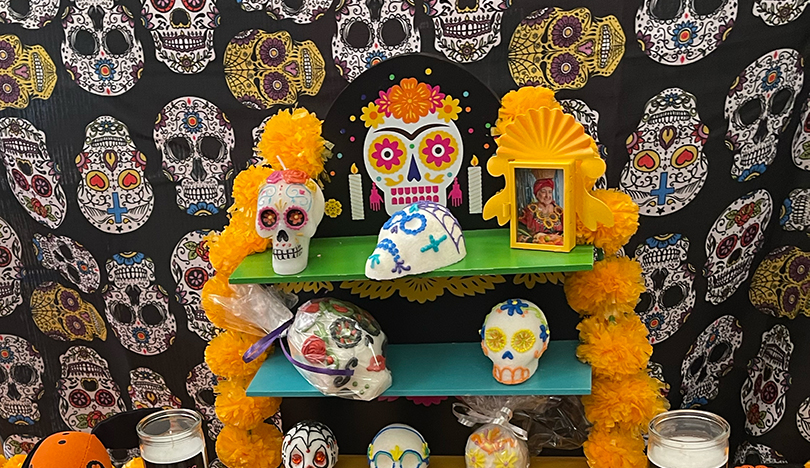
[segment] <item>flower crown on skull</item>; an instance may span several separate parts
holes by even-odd
[[[398,119],[405,123],[415,123],[430,114],[438,113],[438,117],[448,123],[452,120],[457,120],[461,109],[458,100],[447,94],[441,92],[439,86],[432,86],[426,83],[420,82],[415,78],[403,78],[400,83],[393,86],[386,91],[380,91],[378,98],[362,108],[362,114],[361,119],[364,123],[366,128],[371,127],[375,128],[384,123],[386,118],[393,118]]]

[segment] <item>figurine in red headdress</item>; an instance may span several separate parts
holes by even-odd
[[[536,200],[525,207],[522,211],[519,219],[518,232],[518,242],[558,245],[563,245],[563,210],[554,199],[554,192],[555,184],[552,178],[538,178],[533,185],[533,192]]]

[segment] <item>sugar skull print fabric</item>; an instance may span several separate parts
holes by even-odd
[[[315,43],[309,40],[299,42],[294,40],[288,31],[271,32],[255,29],[239,32],[227,45],[224,56],[224,65],[226,82],[233,96],[246,107],[259,110],[268,109],[276,105],[287,105],[296,103],[299,95],[316,95],[320,90],[326,74],[324,60]]]
[[[810,2],[807,0],[755,0],[753,6],[753,15],[760,18],[763,22],[769,26],[782,26],[798,19],[802,14]]]
[[[57,79],[56,68],[54,63],[43,46],[39,45],[24,45],[16,35],[0,35],[0,110],[8,108],[22,109],[27,107],[32,99],[49,99],[55,87]]]
[[[803,103],[800,116],[800,120],[795,133],[792,146],[792,156],[794,164],[800,169],[810,171],[810,98]]]
[[[583,88],[591,76],[609,76],[615,71],[624,53],[625,35],[616,16],[595,17],[587,8],[578,8],[568,11],[555,7],[547,7],[532,13],[522,20],[513,33],[508,49],[508,65],[511,76],[517,85],[540,85],[554,90]]]
[[[707,236],[705,246],[707,259],[703,269],[703,275],[709,281],[705,299],[712,304],[717,305],[728,299],[748,277],[755,256],[765,242],[764,232],[769,224],[773,208],[772,198],[768,190],[760,189],[743,196],[731,203],[717,218]]]
[[[586,134],[592,137],[596,143],[599,151],[600,157],[607,162],[607,147],[600,141],[598,133],[599,118],[599,113],[595,110],[589,107],[584,101],[577,99],[565,99],[559,101],[565,113],[572,115],[583,127]],[[594,185],[595,189],[607,189],[607,171],[598,178]]]
[[[19,25],[27,29],[39,29],[49,24],[57,15],[59,8],[59,0],[34,0],[21,4],[7,0],[2,0],[0,3],[0,23],[15,24]]]
[[[204,237],[209,234],[211,230],[197,230],[187,234],[180,239],[175,247],[171,257],[171,272],[176,283],[175,296],[186,312],[188,330],[196,333],[202,340],[209,341],[220,331],[208,319],[201,305],[201,292],[205,284],[215,273],[208,256],[208,247]]]
[[[154,261],[140,252],[121,252],[106,261],[106,270],[109,283],[104,289],[102,294],[106,305],[106,316],[117,338],[125,348],[135,353],[148,356],[159,354],[167,350],[174,342],[176,334],[176,321],[168,306],[168,296],[165,290],[156,282]]]
[[[59,413],[63,421],[70,429],[89,433],[97,424],[118,413],[126,411],[119,387],[113,379],[109,369],[108,362],[93,349],[83,346],[75,346],[68,349],[59,359],[61,367],[61,376],[57,385]]]
[[[731,170],[731,176],[740,183],[753,179],[763,173],[776,157],[778,143],[788,122],[798,94],[802,87],[804,73],[802,56],[798,51],[791,49],[777,49],[763,55],[743,70],[733,82],[726,97],[724,110],[728,125],[726,137],[726,145],[733,153],[734,160]]]
[[[647,102],[644,113],[636,131],[627,138],[626,145],[630,159],[623,169],[620,182],[620,189],[627,193],[639,207],[640,214],[646,216],[663,216],[679,211],[695,199],[707,180],[708,162],[703,149],[709,135],[709,129],[700,119],[697,108],[697,100],[694,95],[679,88],[667,88]]]
[[[776,450],[764,444],[753,444],[747,441],[745,441],[738,446],[734,456],[734,461],[735,465],[754,464],[752,465],[771,464],[787,464],[788,460],[780,453]]]
[[[175,184],[177,206],[188,214],[196,216],[206,216],[215,214],[225,209],[227,203],[228,181],[232,174],[232,167],[231,157],[235,143],[234,131],[229,120],[217,106],[202,98],[188,96],[175,99],[167,104],[161,111],[156,120],[152,138],[163,157],[163,173]]]
[[[0,335],[0,382],[0,418],[12,424],[26,426],[36,424],[40,419],[40,410],[37,402],[43,397],[45,388],[43,380],[44,369],[44,361],[40,354],[29,341],[17,335]]]
[[[122,122],[111,116],[101,116],[86,126],[85,143],[75,162],[81,177],[78,184],[77,195],[80,210],[90,224],[104,232],[114,234],[124,234],[137,230],[150,218],[154,205],[154,196],[152,187],[144,173],[146,166],[146,156],[135,147],[127,127]]]
[[[151,408],[159,408],[166,409],[181,408],[182,402],[172,392],[167,386],[162,375],[151,369],[144,367],[139,367],[129,371],[130,383],[127,389],[134,409]]]
[[[41,439],[40,437],[34,435],[20,434],[10,434],[3,442],[3,456],[7,459],[11,459],[14,455],[23,454],[28,454]]]
[[[23,275],[22,250],[20,241],[18,235],[9,223],[0,217],[0,317],[8,316],[14,312],[17,307],[23,302],[23,297],[21,293],[21,279]]]
[[[787,328],[783,324],[778,324],[763,334],[761,346],[757,355],[748,362],[747,370],[748,375],[741,389],[741,403],[746,416],[745,429],[748,434],[754,436],[760,436],[768,432],[776,426],[784,415],[786,395],[792,381],[789,371],[789,365],[794,346]]]
[[[7,179],[12,192],[19,203],[33,219],[51,229],[55,229],[60,226],[66,216],[67,204],[65,194],[60,184],[61,174],[59,166],[51,159],[46,144],[46,135],[27,120],[14,117],[0,118],[0,152],[5,166]]]
[[[469,63],[481,60],[490,53],[492,49],[501,43],[501,23],[503,12],[511,6],[511,0],[481,0],[474,2],[466,2],[462,0],[453,0],[448,2],[436,0],[431,0],[424,3],[428,14],[432,19],[435,33],[434,47],[452,61],[460,63]]]
[[[738,11],[738,0],[724,0],[714,3],[709,7],[695,0],[685,0],[678,2],[662,2],[654,0],[644,0],[637,12],[635,20],[635,28],[637,41],[643,52],[656,62],[666,65],[686,65],[698,61],[718,48],[728,37],[735,23]]]
[[[809,442],[810,442],[810,396],[809,398],[804,399],[800,405],[796,414],[796,424],[799,431],[803,438]]]
[[[649,339],[651,344],[662,342],[678,331],[692,313],[696,299],[695,276],[695,267],[687,262],[687,257],[690,244],[689,239],[681,234],[675,233],[650,237],[636,248],[635,257],[642,267],[646,291],[642,293],[636,311],[649,330]]]
[[[31,315],[35,324],[46,336],[59,341],[74,341],[78,340],[91,341],[97,337],[103,341],[107,339],[107,331],[105,323],[93,304],[84,300],[78,292],[54,282],[47,282],[38,286],[33,292],[30,299]]]
[[[401,55],[421,52],[421,36],[415,21],[416,6],[407,0],[380,0],[372,2],[361,0],[340,0],[336,8],[337,31],[332,38],[332,53],[336,67],[343,78],[350,82],[366,70],[383,61]]]
[[[220,16],[214,0],[143,0],[141,18],[144,25],[151,33],[154,41],[156,58],[174,72],[181,74],[193,74],[201,72],[216,57],[213,41],[215,28],[219,26]]]
[[[755,271],[749,290],[749,297],[751,304],[761,312],[777,317],[795,318],[800,314],[810,317],[810,253],[806,252],[795,246],[783,246],[775,249],[765,257]]]
[[[742,327],[735,317],[728,315],[724,315],[713,322],[699,335],[686,354],[681,367],[682,381],[680,391],[683,396],[681,408],[697,408],[707,404],[716,398],[719,392],[720,381],[731,369],[734,362],[734,354],[742,343],[743,335]]]
[[[202,363],[192,368],[186,378],[186,389],[188,394],[194,401],[195,408],[200,412],[207,423],[207,433],[212,440],[216,439],[220,431],[224,426],[216,415],[215,408],[215,394],[213,389],[221,379],[213,374],[206,363]]]
[[[782,208],[780,212],[780,218],[779,223],[785,231],[806,231],[810,230],[810,188],[803,189],[799,188],[791,191],[788,196],[783,202]]]
[[[332,1],[330,0],[303,0],[300,2],[294,2],[287,0],[238,0],[237,2],[244,11],[263,11],[274,20],[282,20],[289,19],[298,24],[308,24],[316,21],[322,17],[329,11]]]
[[[35,232],[33,239],[33,244],[37,261],[45,268],[58,271],[63,278],[79,288],[82,292],[89,293],[95,292],[100,284],[100,268],[92,254],[78,242],[66,236],[58,236],[53,234],[43,235]]]
[[[93,94],[104,96],[116,96],[124,93],[133,88],[140,78],[144,67],[144,57],[143,48],[135,33],[135,21],[131,12],[123,5],[113,0],[76,0],[70,2],[62,17],[64,39],[61,45],[62,60],[70,78],[84,90]]]

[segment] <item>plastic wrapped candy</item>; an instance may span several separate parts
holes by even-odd
[[[453,411],[460,423],[470,426],[485,423],[473,432],[468,439],[465,448],[465,460],[467,468],[527,468],[530,462],[528,446],[526,442],[527,432],[523,429],[513,425],[509,422],[512,416],[512,408],[520,407],[531,408],[544,407],[547,397],[534,396],[516,397],[498,397],[482,396],[460,398],[468,405],[457,403],[453,404]]]
[[[219,309],[223,311],[221,320],[228,329],[259,336],[264,336],[272,332],[294,317],[291,310],[299,300],[296,295],[283,292],[273,287],[267,287],[255,284],[247,285],[228,285],[232,293],[228,296],[223,296],[212,294],[208,295],[208,299]]]
[[[387,338],[376,321],[369,313],[353,304],[332,298],[322,298],[308,301],[299,308],[287,335],[291,356],[298,370],[305,379],[325,395],[368,401],[374,399],[391,386],[391,372],[386,368],[385,352]]]

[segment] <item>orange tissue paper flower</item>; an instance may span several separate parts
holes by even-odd
[[[661,383],[655,379],[651,378],[644,370],[636,374],[625,376],[618,379],[611,379],[596,375],[593,380],[591,394],[582,397],[586,417],[598,428],[610,428],[618,425],[630,429],[646,431],[649,421],[658,414],[666,410],[667,403],[660,393]]]
[[[605,255],[612,256],[623,246],[627,243],[638,228],[639,208],[629,195],[612,189],[606,190],[599,189],[591,192],[595,197],[605,203],[613,214],[615,224],[611,227],[607,227],[599,223],[595,231],[590,230],[577,219],[577,243],[582,244],[591,244],[605,251]]]
[[[217,336],[211,340],[205,350],[205,360],[212,372],[221,377],[231,380],[243,378],[252,378],[258,370],[262,363],[267,358],[267,353],[262,354],[259,358],[249,363],[245,363],[242,358],[248,348],[258,341],[259,337],[229,330]]]
[[[497,121],[495,126],[492,130],[493,136],[501,135],[505,133],[506,127],[510,124],[520,115],[528,112],[529,109],[533,109],[541,107],[548,107],[554,109],[562,109],[560,105],[556,100],[554,96],[554,92],[547,88],[536,86],[525,86],[515,90],[511,91],[502,98]]]
[[[227,425],[221,430],[216,442],[216,452],[220,461],[230,468],[277,468],[281,460],[281,453],[282,434],[275,426],[268,424],[261,424],[250,431]]]
[[[140,457],[135,457],[124,465],[123,468],[145,468],[145,464],[142,458]]]
[[[215,403],[215,411],[220,420],[225,424],[249,430],[255,428],[265,420],[273,416],[278,410],[281,402],[281,398],[265,397],[246,397],[246,382],[223,380],[218,383],[214,389],[217,396]]]
[[[594,374],[611,378],[638,373],[646,368],[653,349],[647,338],[648,330],[635,313],[620,315],[607,319],[599,315],[584,318],[577,327],[581,343],[577,349],[577,356],[582,360],[590,364]]]
[[[275,171],[271,167],[260,166],[250,166],[246,169],[238,173],[234,181],[232,194],[233,194],[234,205],[239,208],[252,207],[255,211],[257,203],[259,192],[266,181],[267,177]]]
[[[588,461],[590,468],[645,468],[649,465],[644,451],[645,447],[643,439],[638,435],[618,428],[608,430],[593,428],[590,433],[589,438],[583,445],[584,453]]]
[[[5,464],[2,468],[20,468],[26,460],[27,454],[17,454],[10,458]]]
[[[576,311],[583,315],[602,315],[607,318],[611,315],[623,312],[631,312],[637,303],[641,293],[645,290],[640,263],[634,260],[626,257],[607,257],[602,260],[595,262],[592,270],[576,272],[565,279],[564,289],[569,306]]]
[[[321,136],[321,122],[316,115],[303,108],[296,108],[292,112],[288,109],[281,110],[268,121],[263,132],[257,148],[264,161],[275,170],[299,170],[305,172],[310,178],[317,179],[324,170],[324,163],[331,155],[327,147],[331,147]]]

